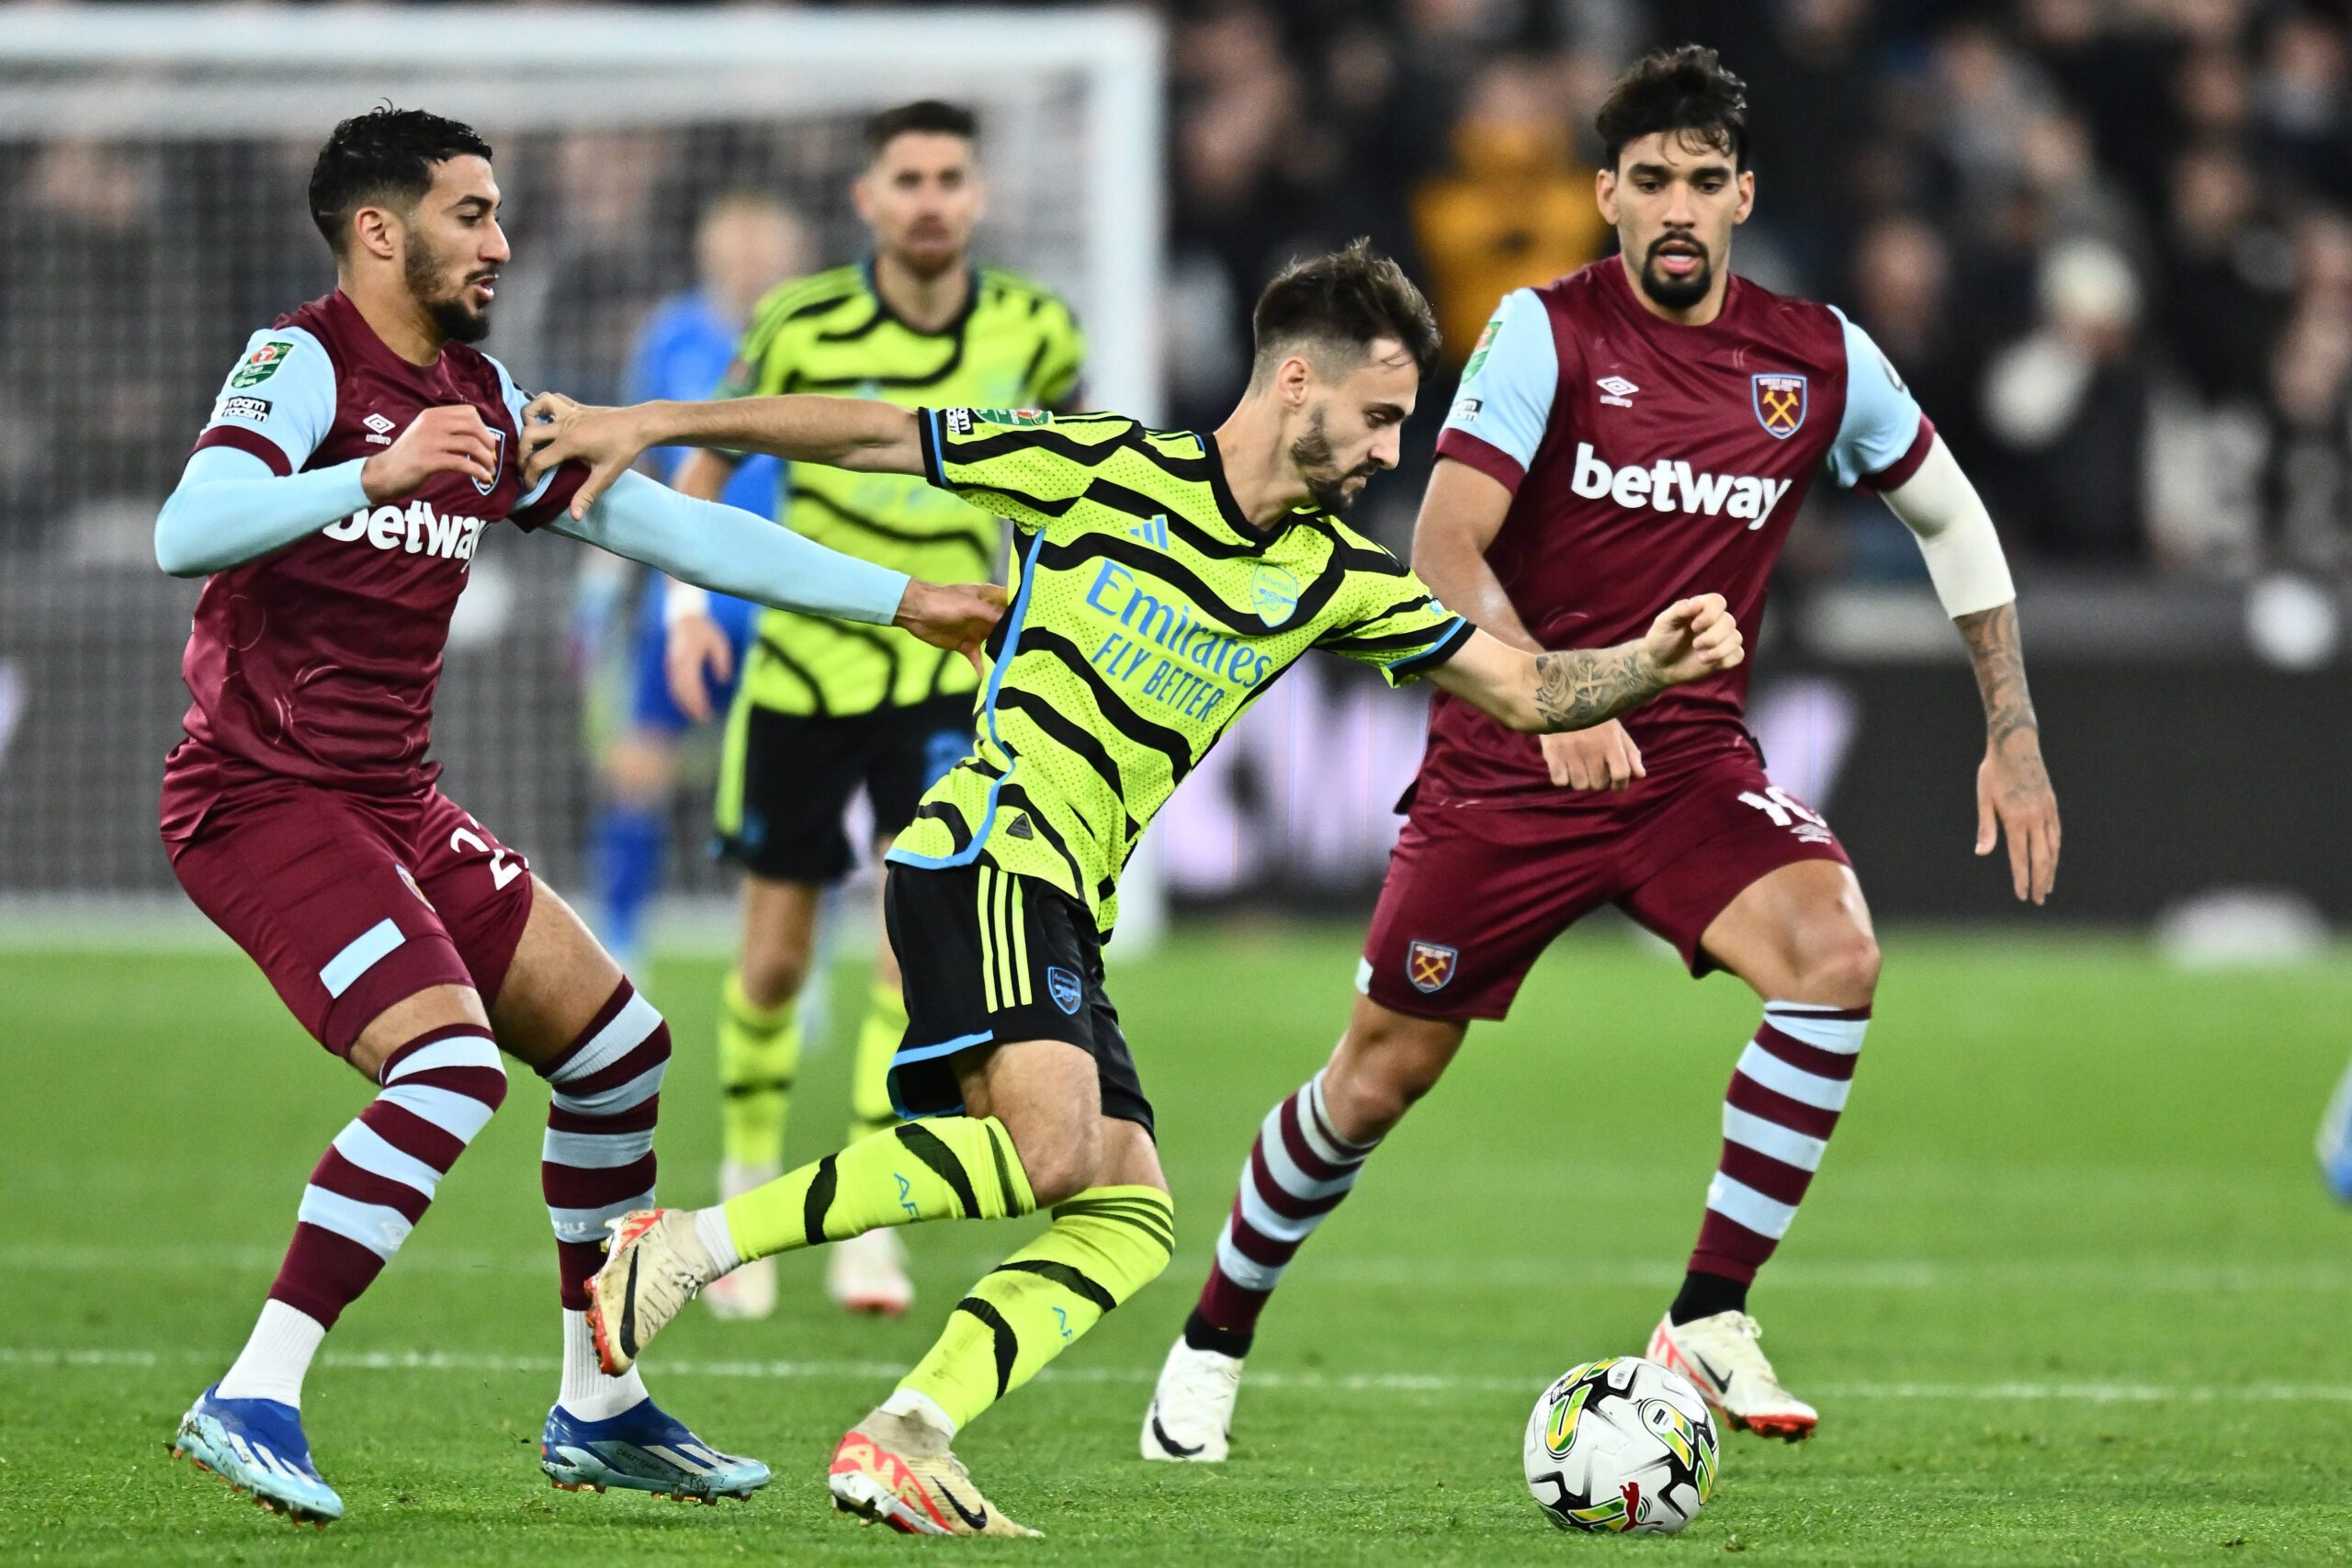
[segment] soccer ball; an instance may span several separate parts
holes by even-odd
[[[1577,1365],[1552,1384],[1537,1401],[1525,1430],[1524,1472],[1532,1495],[1545,1515],[1562,1529],[1598,1532],[1676,1533],[1695,1518],[1712,1493],[1719,1458],[1719,1435],[1702,1397],[1684,1377],[1662,1366],[1639,1358],[1620,1357]]]

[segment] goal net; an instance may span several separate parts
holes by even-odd
[[[858,256],[865,237],[847,201],[866,115],[914,96],[944,96],[976,108],[991,197],[978,252],[1064,291],[1089,330],[1091,400],[1148,418],[1158,415],[1162,44],[1157,21],[1133,10],[775,12],[720,9],[228,7],[0,7],[0,897],[173,893],[154,828],[161,764],[187,699],[176,671],[197,585],[164,579],[152,560],[152,522],[247,333],[333,285],[330,260],[304,209],[308,165],[333,122],[387,99],[469,121],[495,146],[514,256],[486,347],[529,386],[615,397],[633,334],[652,305],[692,284],[694,220],[718,195],[752,187],[784,197],[806,221],[817,266]],[[434,731],[448,789],[560,886],[575,886],[591,784],[582,744],[584,683],[571,628],[581,548],[500,531],[485,543],[453,631]],[[696,832],[673,834],[673,878],[710,886]]]

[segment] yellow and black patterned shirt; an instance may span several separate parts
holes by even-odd
[[[1080,374],[1084,343],[1068,306],[1039,285],[993,267],[978,268],[963,316],[939,333],[918,333],[893,315],[876,290],[868,261],[783,284],[761,301],[718,397],[816,393],[878,399],[909,406],[959,401],[1057,408],[1073,397]],[[937,582],[986,581],[994,569],[1002,529],[990,513],[910,476],[860,473],[806,463],[789,466],[778,515],[789,527],[832,548]],[[789,714],[846,716],[974,690],[978,682],[968,663],[895,628],[856,626],[768,609],[762,616],[739,701]]]
[[[1313,647],[1378,666],[1397,684],[1443,664],[1473,634],[1392,554],[1317,509],[1295,510],[1268,534],[1253,529],[1234,503],[1212,435],[1148,430],[1125,416],[947,408],[918,411],[930,480],[1012,521],[1020,535],[1013,604],[996,631],[974,752],[932,788],[888,858],[915,867],[943,867],[985,860],[1001,870],[1043,879],[1086,904],[1105,933],[1116,919],[1116,877],[1141,832],[1186,774],[1276,676]]]

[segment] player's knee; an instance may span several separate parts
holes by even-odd
[[[1866,931],[1845,926],[1836,935],[1815,943],[1805,969],[1806,999],[1838,1007],[1862,1008],[1871,1006],[1881,970],[1881,953],[1873,936]]]
[[[1413,1021],[1398,1019],[1365,1026],[1360,1020],[1341,1043],[1324,1077],[1323,1094],[1326,1108],[1335,1122],[1333,1132],[1351,1142],[1369,1142],[1387,1133],[1419,1100],[1434,1088],[1453,1053],[1448,1043],[1433,1039]]]
[[[1049,1140],[1035,1140],[1032,1147],[1023,1148],[1015,1139],[1029,1184],[1039,1209],[1050,1207],[1100,1183],[1103,1147],[1099,1127],[1080,1131],[1074,1129]]]
[[[808,953],[799,947],[774,947],[756,952],[746,951],[738,962],[738,977],[746,1000],[763,1010],[775,1009],[795,998],[805,982],[808,964]]]

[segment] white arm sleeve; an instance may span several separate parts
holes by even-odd
[[[1917,536],[1940,603],[1953,618],[1996,607],[2015,599],[2015,590],[1999,538],[1985,506],[1939,436],[1911,479],[1883,496],[1890,509]]]

